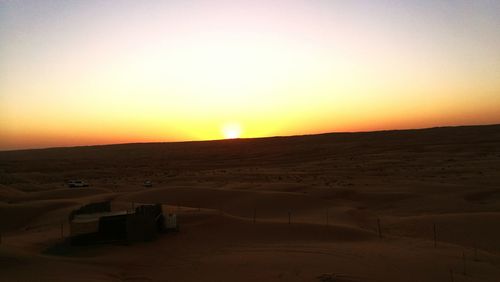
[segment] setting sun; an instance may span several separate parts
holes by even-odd
[[[223,134],[225,139],[232,139],[239,138],[241,137],[242,129],[239,123],[228,123],[223,126],[222,131]]]
[[[392,6],[385,1],[303,1],[287,0],[265,1],[132,1],[126,5],[119,1],[55,1],[52,6],[29,0],[25,1],[0,1],[0,150],[119,143],[188,141],[297,135],[344,131],[363,131],[471,124],[491,124],[500,122],[500,82],[498,78],[500,55],[499,5],[493,1],[476,1],[443,7],[431,1],[411,1]]]
[[[155,0],[0,0],[0,277],[0,281],[44,281],[140,279],[152,281],[303,281],[408,281],[500,281],[500,33],[500,0]]]

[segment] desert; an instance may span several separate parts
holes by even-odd
[[[159,281],[498,281],[500,274],[500,125],[371,132],[341,133],[301,136],[192,142],[126,144],[9,151],[0,152],[0,278],[4,281]],[[71,211],[86,204],[109,199],[113,210],[125,210],[138,203],[161,203],[164,211],[177,214],[180,227],[179,232],[162,234],[155,241],[75,246],[67,243],[70,234],[68,218]],[[64,183],[69,179],[85,179],[89,187],[70,188]],[[151,181],[153,187],[143,187],[143,181]]]

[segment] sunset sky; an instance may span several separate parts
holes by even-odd
[[[9,1],[0,1],[0,150],[24,148],[135,142],[196,140],[305,134],[339,131],[360,131],[384,129],[416,128],[451,125],[500,123],[500,1],[491,0],[461,1],[314,1],[258,1],[194,1],[188,0],[152,1]]]

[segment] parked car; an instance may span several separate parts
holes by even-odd
[[[153,186],[152,181],[147,180],[149,181],[144,181],[143,185],[144,187],[148,187],[148,188]]]
[[[70,180],[67,182],[68,186],[68,187],[73,188],[86,187],[90,186],[85,181],[81,180]]]

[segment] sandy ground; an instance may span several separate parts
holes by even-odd
[[[411,281],[500,281],[500,126],[477,126],[407,131],[399,131],[202,142],[135,144],[0,152],[0,281]],[[114,210],[129,209],[135,203],[163,203],[165,211],[179,213],[180,232],[166,234],[151,242],[61,248],[61,224],[65,238],[69,235],[68,213],[84,204],[110,198]],[[72,178],[83,179],[91,184],[89,188],[71,189],[64,187],[64,181]],[[153,188],[141,187],[144,180],[153,180]],[[381,228],[381,239],[378,230],[378,221]]]

